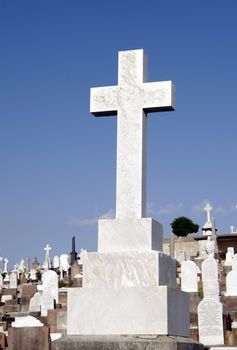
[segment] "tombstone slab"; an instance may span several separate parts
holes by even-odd
[[[196,292],[198,291],[197,274],[197,268],[196,264],[193,261],[189,260],[191,261],[186,261],[182,262],[181,267],[181,290],[187,292]]]
[[[30,299],[29,308],[29,312],[40,312],[41,308],[41,294],[40,292],[36,292],[32,298]]]
[[[237,270],[233,270],[229,272],[226,277],[226,296],[237,296]]]
[[[45,290],[46,291],[49,292],[52,296],[56,303],[58,303],[58,277],[56,272],[51,270],[50,270],[43,273],[42,278],[43,294]]]
[[[203,299],[198,306],[198,314],[199,336],[199,341],[206,346],[211,345],[220,345],[224,344],[223,325],[223,307],[221,303],[217,300],[213,299]]]
[[[17,288],[17,274],[13,272],[10,274],[10,288]]]

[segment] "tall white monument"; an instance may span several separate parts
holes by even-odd
[[[76,334],[82,335],[135,334],[156,334],[189,336],[189,299],[186,293],[176,290],[176,261],[162,253],[163,237],[161,224],[151,218],[146,218],[146,143],[147,113],[174,110],[175,104],[175,89],[171,81],[150,83],[146,82],[146,56],[143,50],[135,50],[119,52],[118,85],[91,89],[91,97],[90,110],[96,116],[117,115],[117,167],[116,190],[116,220],[99,220],[98,245],[98,253],[88,253],[80,254],[83,266],[83,288],[72,288],[68,290],[68,320],[67,331],[69,335]],[[182,321],[177,323],[177,313]]]
[[[207,220],[203,227],[203,235],[206,236],[211,236],[212,234],[212,224],[211,215],[212,209],[213,209],[209,203],[207,203],[204,209],[206,211],[207,215]]]

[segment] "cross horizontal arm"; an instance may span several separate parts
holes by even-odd
[[[150,112],[169,111],[175,110],[175,85],[170,81],[165,81],[161,82],[144,83],[144,87],[143,108],[146,112]]]
[[[109,86],[107,87],[91,88],[90,93],[91,91],[90,104],[90,112],[95,116],[117,115],[118,104],[117,103],[117,86]]]

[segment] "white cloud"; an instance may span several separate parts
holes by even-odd
[[[109,209],[109,210],[98,217],[94,218],[84,219],[79,219],[75,218],[67,220],[65,223],[68,225],[72,226],[87,227],[93,226],[97,225],[99,219],[113,219],[115,215],[114,216],[114,211],[113,209]]]
[[[215,208],[215,212],[221,214],[226,214],[227,212],[228,211],[224,208],[220,206],[220,207]]]
[[[157,213],[160,215],[168,215],[172,214],[185,206],[182,204],[184,203],[180,202],[176,204],[168,204],[163,207],[159,209],[158,209]]]

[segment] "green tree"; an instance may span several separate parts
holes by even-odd
[[[178,218],[174,219],[172,223],[170,224],[172,228],[172,232],[177,236],[182,236],[184,237],[188,235],[189,234],[198,232],[199,226],[198,224],[193,223],[193,221],[188,218],[184,216],[180,216],[182,217],[176,217]]]

